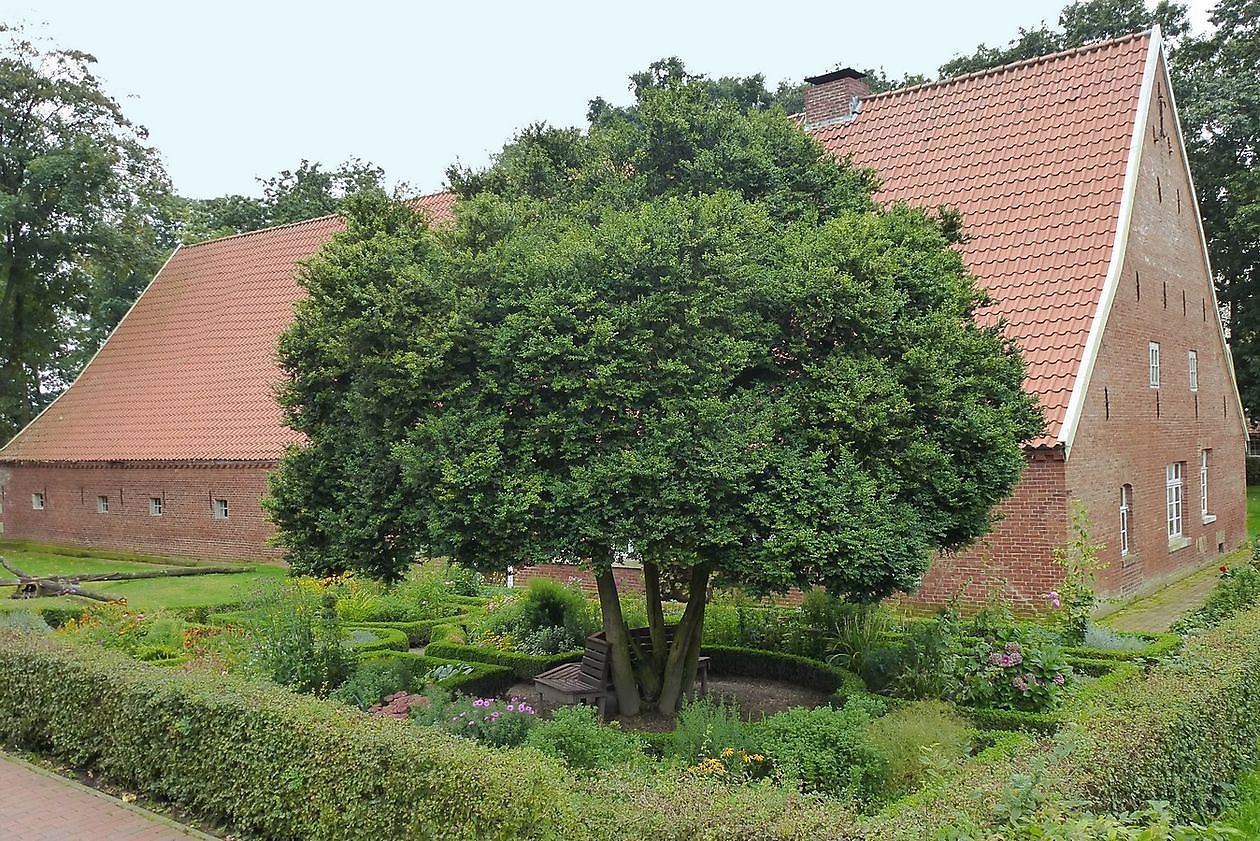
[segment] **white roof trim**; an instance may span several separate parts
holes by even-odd
[[[1197,198],[1197,194],[1179,119],[1172,119],[1175,135],[1181,154],[1182,163],[1187,174],[1190,192],[1190,200],[1201,250],[1204,267],[1207,273],[1209,294],[1212,299],[1214,317],[1222,344],[1229,380],[1235,400],[1236,414],[1245,438],[1249,435],[1245,411],[1237,384],[1235,370],[1232,359],[1232,351],[1226,338],[1215,289],[1215,276],[1211,266],[1209,251]],[[1172,82],[1165,60],[1164,83],[1173,115],[1178,114]]]
[[[1162,49],[1162,32],[1156,24],[1152,29],[1136,112],[1124,180],[1115,239],[1108,270],[1096,312],[1092,321],[1085,348],[1057,441],[1064,446],[1065,458],[1070,458],[1072,443],[1080,422],[1093,370],[1099,354],[1102,339],[1118,287],[1125,258],[1135,199],[1145,130],[1149,117],[1158,62]]]
[[[183,246],[178,243],[174,249],[141,293],[133,302],[124,315],[115,326],[105,340],[84,366],[73,382],[0,448],[0,460],[4,459],[6,450],[58,403],[61,398],[72,389],[89,369],[91,365],[131,314],[156,280]]]

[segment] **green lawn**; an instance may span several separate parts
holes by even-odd
[[[1248,533],[1254,540],[1260,533],[1260,485],[1256,486],[1248,486],[1247,491],[1247,515]]]
[[[285,577],[286,571],[283,567],[259,564],[242,573],[110,582],[86,583],[84,588],[127,598],[129,606],[141,610],[223,605],[239,603],[263,582]],[[155,570],[171,565],[161,563],[103,557],[96,553],[89,557],[76,554],[61,554],[51,549],[0,545],[0,553],[14,566],[29,575],[66,575]],[[52,606],[88,605],[95,602],[73,597],[9,600],[13,588],[0,588],[0,610]],[[10,577],[8,572],[0,569],[0,579]],[[199,565],[180,560],[179,566]]]

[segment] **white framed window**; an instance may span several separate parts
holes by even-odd
[[[149,497],[149,512],[151,516],[160,516],[163,514],[164,506],[164,501],[162,497]]]
[[[32,504],[32,509],[37,510],[44,510],[46,505],[45,493],[36,492],[31,494]]]
[[[1188,365],[1189,387],[1191,392],[1197,392],[1199,386],[1197,360],[1197,352],[1191,349],[1188,353]]]
[[[1160,347],[1158,342],[1149,342],[1149,383],[1151,388],[1156,389],[1160,388]]]
[[[215,519],[228,519],[229,515],[229,507],[227,499],[216,499],[213,500],[213,515]]]
[[[1130,522],[1132,507],[1132,486],[1124,483],[1120,488],[1120,556],[1128,556],[1130,549]]]
[[[1209,496],[1209,477],[1210,449],[1204,449],[1200,451],[1200,491],[1201,516],[1205,522],[1210,518]]]
[[[1170,540],[1181,537],[1183,533],[1183,487],[1184,463],[1180,462],[1167,464],[1166,471],[1166,484],[1168,536]]]
[[[109,513],[109,497],[105,495],[97,495],[97,512],[101,514],[105,514]]]

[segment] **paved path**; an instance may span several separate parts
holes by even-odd
[[[1172,623],[1190,611],[1202,605],[1218,582],[1220,575],[1219,562],[1215,562],[1177,581],[1145,598],[1135,601],[1102,619],[1102,623],[1122,631],[1157,633],[1167,632]],[[1222,562],[1231,565],[1246,562],[1250,555],[1249,549],[1242,549],[1228,555]]]
[[[191,841],[213,841],[211,837],[67,779],[0,752],[0,837],[8,841]]]

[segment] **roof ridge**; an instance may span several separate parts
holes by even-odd
[[[1153,30],[1148,29],[1112,38],[1091,42],[1087,44],[1010,63],[974,71],[945,79],[926,82],[912,86],[883,91],[863,98],[863,103],[882,98],[888,98],[901,94],[920,91],[927,88],[952,84],[1040,63],[1046,63],[1095,50],[1120,44],[1128,41],[1151,36]]]
[[[337,217],[338,212],[305,219],[222,236],[194,243],[180,245],[184,249],[189,249],[233,239],[251,236],[322,221]],[[454,193],[449,188],[419,195],[413,198],[404,200],[409,203],[419,203],[424,200]]]

